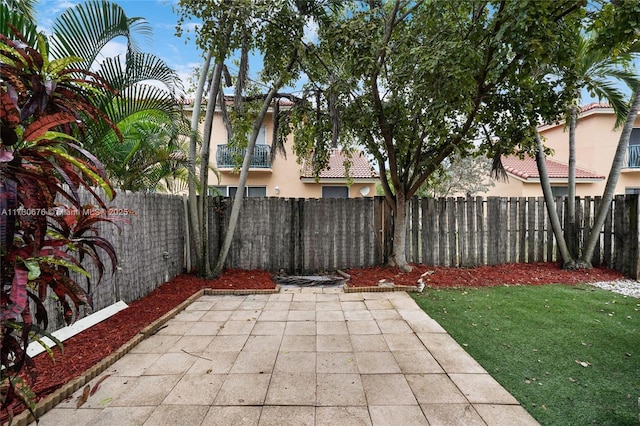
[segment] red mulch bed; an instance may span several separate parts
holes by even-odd
[[[535,264],[513,264],[467,268],[434,267],[421,265],[413,265],[413,271],[409,273],[403,273],[398,268],[380,267],[375,267],[363,269],[351,269],[346,271],[351,277],[348,284],[353,287],[376,286],[381,279],[398,285],[415,286],[421,275],[428,271],[433,271],[422,280],[427,287],[482,287],[507,284],[535,285],[555,283],[574,284],[589,282],[621,280],[627,278],[622,274],[613,270],[602,268],[572,270],[562,270],[556,263],[539,263]]]
[[[181,275],[162,285],[145,297],[129,304],[128,308],[64,342],[64,355],[55,349],[55,363],[45,353],[34,358],[38,378],[33,388],[40,399],[50,394],[100,361],[126,343],[145,327],[181,303],[197,291],[204,288],[223,289],[274,289],[275,285],[269,272],[257,271],[228,270],[217,280],[204,280],[191,275]],[[565,283],[572,284],[587,282],[616,280],[626,278],[621,274],[611,270],[598,268],[590,270],[564,271],[555,264],[540,264],[515,264],[496,266],[487,266],[470,269],[435,267],[416,265],[411,273],[402,273],[398,268],[376,267],[361,269],[351,269],[346,271],[351,277],[349,286],[376,286],[380,280],[390,281],[397,285],[415,285],[420,275],[427,271],[435,271],[426,277],[426,285],[432,287],[472,286],[478,287],[507,284],[532,284]],[[15,407],[15,414],[21,411],[21,407]]]

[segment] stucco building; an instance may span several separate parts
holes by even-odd
[[[345,198],[370,197],[375,195],[375,185],[379,180],[376,172],[367,158],[362,152],[356,152],[349,160],[339,148],[332,151],[328,168],[322,171],[318,179],[312,175],[310,166],[296,157],[293,151],[293,135],[289,135],[285,145],[286,157],[279,153],[272,156],[272,145],[274,126],[273,111],[270,109],[263,123],[255,148],[244,194],[250,197],[324,198]],[[239,172],[235,166],[233,150],[227,145],[228,133],[221,114],[217,112],[214,117],[212,133],[210,163],[218,172],[218,176],[210,172],[208,185],[210,194],[226,196],[235,196],[239,179]],[[350,161],[348,176],[344,165],[346,160]],[[291,105],[285,101],[281,101],[280,109]]]
[[[600,196],[603,192],[622,129],[615,127],[615,115],[612,108],[608,104],[594,103],[585,106],[581,109],[576,130],[576,196]],[[484,196],[524,196],[528,197],[543,196],[539,178],[534,158],[505,157],[502,161],[508,176],[508,182],[497,181],[495,186],[485,193]],[[554,195],[566,195],[568,186],[569,130],[565,122],[540,126],[539,131],[543,137],[545,145],[553,150],[553,155],[547,158],[547,166]],[[620,175],[616,188],[615,194],[640,193],[640,116],[636,120],[627,152],[624,167]]]

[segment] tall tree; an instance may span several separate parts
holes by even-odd
[[[569,144],[569,178],[568,218],[564,234],[558,225],[553,227],[565,268],[590,268],[593,255],[603,225],[611,204],[620,172],[623,166],[631,132],[640,107],[639,80],[637,75],[628,68],[631,59],[639,50],[640,33],[637,29],[637,25],[640,21],[640,6],[633,2],[616,2],[605,6],[598,10],[590,24],[590,28],[596,31],[586,38],[579,34],[574,58],[567,67],[555,71],[569,76],[569,84],[566,90],[573,95],[574,103],[569,107],[568,117],[570,133]],[[622,130],[602,198],[592,226],[580,252],[575,230],[575,133],[578,115],[575,100],[581,88],[586,88],[593,94],[610,102],[617,116],[616,126],[624,121],[624,126]],[[551,193],[548,176],[544,167],[544,155],[541,144],[538,140],[537,162],[547,209],[552,222],[559,222]],[[611,80],[618,80],[628,85],[633,91],[630,107],[625,97]]]
[[[479,128],[485,124],[497,138],[487,137],[479,142],[479,151],[493,158],[535,143],[532,127],[541,117],[557,114],[560,95],[554,89],[558,82],[549,78],[543,86],[533,84],[538,67],[556,52],[570,51],[583,14],[582,4],[571,1],[514,2],[510,1],[449,2],[411,2],[395,0],[386,2],[349,2],[349,10],[320,25],[318,33],[320,42],[306,72],[314,83],[306,86],[314,101],[307,104],[324,109],[314,114],[310,111],[299,113],[298,127],[308,129],[297,133],[296,148],[300,156],[313,156],[322,162],[335,139],[325,136],[340,128],[340,144],[361,143],[377,161],[386,199],[394,214],[393,247],[389,262],[408,271],[405,248],[407,201],[454,151],[465,157],[478,144]],[[532,97],[545,101],[532,106]]]
[[[608,102],[612,107],[616,115],[616,126],[621,125],[625,119],[629,108],[627,95],[616,85],[616,81],[623,83],[632,90],[640,83],[638,76],[630,67],[634,48],[640,47],[635,45],[629,50],[623,52],[619,50],[605,49],[596,44],[597,34],[584,35],[581,33],[571,68],[568,72],[574,73],[577,80],[573,88],[575,101],[567,113],[569,132],[569,165],[567,211],[567,223],[564,228],[570,255],[575,259],[580,256],[577,238],[575,196],[576,198],[576,128],[578,124],[579,106],[581,95],[581,91],[586,89],[591,95]]]
[[[198,30],[198,44],[205,51],[212,51],[215,65],[209,91],[208,116],[205,121],[202,147],[199,166],[201,171],[209,162],[208,140],[211,136],[210,120],[217,100],[221,109],[225,108],[224,96],[219,96],[220,81],[225,63],[235,54],[239,55],[240,60],[235,82],[234,102],[231,106],[229,127],[231,131],[230,145],[245,152],[242,163],[238,187],[231,211],[229,225],[213,273],[217,274],[222,271],[235,229],[244,198],[244,191],[255,145],[263,120],[271,108],[278,103],[280,97],[289,95],[279,93],[280,89],[297,78],[299,74],[299,60],[304,51],[305,25],[312,19],[321,19],[336,1],[332,0],[286,0],[275,2],[264,0],[260,1],[232,0],[212,3],[194,0],[180,0],[180,6],[183,19],[194,16],[203,21]],[[200,227],[199,232],[204,261],[201,272],[207,275],[208,265],[206,234],[206,210],[203,198],[199,209]],[[258,81],[248,86],[249,51],[261,57],[263,68],[253,79]],[[258,86],[267,88],[266,93],[251,93],[248,88]],[[253,107],[247,107],[247,101],[252,101]],[[202,174],[200,179],[205,180],[206,175]]]

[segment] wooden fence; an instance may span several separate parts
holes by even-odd
[[[101,256],[105,264],[105,273],[101,282],[97,283],[98,272],[91,261],[85,261],[84,265],[92,278],[89,283],[84,276],[73,274],[79,285],[89,292],[93,300],[93,312],[120,301],[131,302],[143,297],[163,283],[184,271],[185,243],[185,229],[186,223],[182,197],[147,193],[118,192],[115,200],[106,204],[116,221],[116,225],[105,223],[99,225],[99,233],[113,244],[118,258],[118,265],[115,271],[111,271],[110,259],[106,256]],[[50,315],[50,332],[65,325],[57,302],[50,297],[46,302],[48,311],[57,315]],[[96,203],[91,195],[82,189],[79,193],[83,204]]]
[[[411,199],[410,206],[407,252],[409,261],[423,264],[462,267],[510,263],[529,263],[558,261],[558,255],[555,238],[552,231],[543,198],[507,198],[492,197],[486,198]],[[634,277],[638,277],[638,196],[616,196],[599,236],[592,260],[593,265],[605,265]],[[580,241],[584,243],[593,224],[595,213],[601,201],[600,197],[587,197],[576,200],[576,232]],[[562,222],[566,221],[566,199],[557,198],[556,209]]]
[[[249,198],[245,200],[226,265],[233,268],[250,269],[283,270],[289,273],[312,273],[352,267],[366,267],[385,263],[391,246],[392,230],[392,213],[382,197],[359,199],[320,199]],[[513,263],[549,262],[559,260],[555,242],[543,198],[514,198],[492,197],[486,199],[478,198],[412,199],[408,210],[407,257],[410,262],[458,267]],[[616,196],[602,230],[592,261],[596,265],[607,265],[633,277],[638,276],[638,196]],[[232,199],[217,198],[210,201],[211,247],[211,262],[215,260],[224,236]],[[600,197],[577,199],[577,236],[584,241],[592,224]],[[565,215],[565,199],[559,198],[555,202],[561,221]]]
[[[276,272],[282,270],[288,273],[314,273],[352,267],[364,267],[382,264],[384,257],[381,232],[386,210],[382,198],[336,199],[247,198],[244,202],[226,263],[227,267],[245,269],[261,269]],[[219,197],[210,200],[210,233],[211,261],[215,261],[221,247],[231,209],[232,199]]]
[[[385,263],[391,246],[393,217],[383,197],[353,199],[313,199],[249,198],[245,200],[226,264],[227,268],[260,269],[275,272],[282,270],[291,274],[310,274],[359,267],[377,266]],[[407,255],[410,262],[461,267],[503,263],[557,261],[556,243],[551,230],[542,198],[475,198],[421,199],[415,198],[410,201],[407,236]],[[91,292],[95,311],[119,300],[130,302],[144,296],[161,284],[190,268],[189,244],[185,198],[158,194],[119,193],[109,207],[128,211],[119,227],[103,225],[100,232],[116,247],[119,264],[114,274],[107,271],[101,284],[89,288],[83,277],[76,277],[81,285]],[[593,263],[606,265],[638,279],[639,196],[617,196],[601,232]],[[211,264],[215,262],[226,231],[232,200],[227,198],[210,198],[209,205]],[[577,203],[579,238],[585,239],[600,199],[586,197]],[[557,208],[562,219],[565,211],[563,199],[557,199]],[[60,317],[52,319],[50,330],[63,325]],[[97,272],[87,263],[88,271],[95,277]]]

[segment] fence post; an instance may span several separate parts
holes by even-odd
[[[626,274],[632,278],[637,280],[639,275],[639,263],[640,259],[639,255],[640,239],[640,235],[638,225],[639,214],[640,210],[638,205],[640,198],[637,194],[625,196],[625,221],[624,226],[626,229],[624,241],[622,250],[625,254],[621,272]]]
[[[640,196],[636,194],[632,198],[632,211],[630,229],[630,234],[632,237],[635,245],[631,261],[633,268],[630,275],[634,280],[639,280],[640,276]]]

